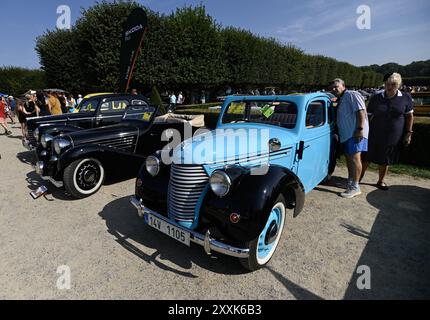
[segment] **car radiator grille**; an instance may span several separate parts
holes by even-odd
[[[136,136],[126,136],[128,137],[123,137],[111,139],[103,140],[97,142],[98,144],[115,148],[120,149],[124,151],[133,152],[135,148]]]
[[[174,219],[180,223],[193,223],[195,218],[195,211],[197,203],[208,182],[209,178],[202,166],[178,165],[172,164],[169,186],[168,197],[168,211],[169,217]]]
[[[33,130],[29,129],[27,129],[28,139],[31,145],[35,147],[36,147],[37,143],[35,138],[34,137],[33,132],[34,134]]]

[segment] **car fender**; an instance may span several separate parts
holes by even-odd
[[[202,213],[201,218],[206,219],[214,223],[225,234],[237,241],[248,241],[253,239],[259,235],[263,230],[273,205],[280,194],[283,194],[287,203],[287,207],[294,210],[293,216],[295,217],[302,211],[304,204],[305,194],[303,185],[299,178],[289,169],[275,165],[271,165],[265,175],[251,175],[249,170],[245,171],[238,177],[233,179],[232,189],[227,196],[220,198],[209,189],[202,206]],[[240,220],[236,223],[232,223],[229,218],[232,213],[236,213],[240,215]]]
[[[111,172],[116,171],[120,173],[127,171],[133,171],[135,176],[145,158],[136,154],[132,154],[128,152],[118,150],[111,147],[93,144],[84,144],[86,145],[77,146],[65,151],[59,158],[57,168],[58,172],[61,172],[74,161],[85,158],[96,158],[101,162],[107,172]],[[130,161],[131,156],[141,161]]]

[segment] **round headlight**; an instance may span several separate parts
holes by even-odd
[[[151,174],[151,176],[155,176],[159,173],[160,169],[160,161],[157,157],[153,156],[148,156],[145,163],[146,169],[149,174]]]
[[[51,141],[52,141],[53,138],[54,137],[48,134],[43,134],[45,135],[42,135],[41,139],[41,143],[44,148],[47,148],[48,143]]]
[[[211,189],[217,196],[222,197],[226,195],[229,191],[232,183],[230,178],[226,172],[218,170],[214,171],[209,180]]]
[[[65,139],[55,139],[53,143],[55,152],[58,154],[60,154],[62,149],[63,149],[71,145],[70,141]]]
[[[37,142],[38,140],[39,142],[39,128],[36,128],[34,132],[33,131],[33,135]]]

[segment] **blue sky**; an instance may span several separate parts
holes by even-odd
[[[320,54],[351,63],[358,66],[391,62],[407,64],[413,61],[430,59],[430,1],[426,0],[306,0],[299,1],[281,0],[201,0],[197,1],[181,0],[140,0],[139,2],[158,12],[169,14],[178,6],[204,4],[209,14],[222,26],[232,26],[250,30],[252,33],[267,37],[273,37],[284,43],[291,43],[310,54]],[[36,68],[40,66],[34,47],[36,37],[43,34],[48,29],[55,29],[58,16],[57,7],[64,4],[70,6],[72,15],[72,23],[80,16],[80,7],[87,8],[96,2],[92,0],[42,0],[37,2],[32,0],[1,0],[0,37],[2,44],[0,48],[0,66],[9,65]],[[359,5],[367,5],[370,9],[371,23],[369,31],[357,29],[356,22],[360,15],[356,12]]]

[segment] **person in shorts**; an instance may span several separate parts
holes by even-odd
[[[339,195],[345,198],[352,198],[361,194],[359,183],[362,171],[361,152],[366,152],[368,148],[369,122],[365,104],[363,97],[359,92],[346,89],[344,81],[338,78],[331,81],[330,86],[331,92],[338,97],[337,114],[337,124],[339,131],[339,137],[340,141],[343,145],[347,160],[348,174],[348,181],[346,190]]]

